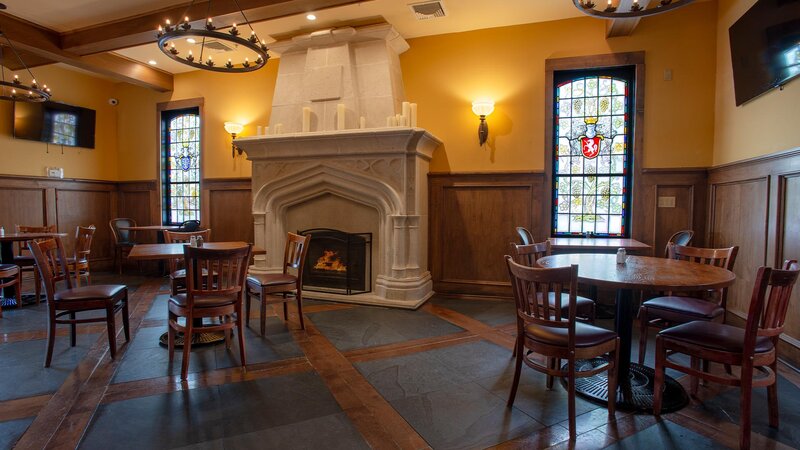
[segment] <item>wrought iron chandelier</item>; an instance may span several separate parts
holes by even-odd
[[[255,71],[265,66],[269,58],[268,50],[265,40],[259,38],[239,4],[237,0],[233,0],[244,20],[244,25],[250,29],[251,35],[247,38],[239,37],[241,33],[235,23],[225,32],[218,30],[213,24],[212,18],[208,15],[203,29],[193,29],[188,15],[184,14],[184,21],[179,24],[172,24],[168,18],[163,26],[159,25],[157,34],[159,47],[164,54],[176,61],[194,68],[218,72],[239,73]],[[211,55],[207,55],[207,43],[223,41],[254,51],[254,57],[252,62],[248,56],[240,63],[235,63],[229,58],[226,63],[219,65],[214,61]],[[199,54],[195,55],[191,48],[184,56],[176,46],[176,42],[186,42],[192,45],[199,45]],[[193,0],[186,9],[187,13],[194,4]],[[208,1],[208,10],[210,11],[211,1]]]
[[[574,5],[581,11],[586,14],[595,17],[612,19],[617,18],[628,18],[643,17],[658,14],[679,8],[693,2],[695,0],[656,0],[650,1],[642,0],[643,5],[637,0],[628,1],[624,0],[609,0],[603,5],[597,5],[591,0],[573,0]]]
[[[7,35],[0,30],[0,36],[6,41],[4,43],[0,41],[0,64],[4,64],[0,68],[0,99],[5,100],[25,102],[43,102],[49,100],[51,96],[50,89],[45,85],[39,86],[34,76],[23,60]],[[20,81],[19,76],[15,74],[10,80],[6,80],[6,70],[3,50],[4,46],[10,48],[20,65],[28,74],[32,80],[30,84],[24,84]],[[6,9],[5,5],[0,2],[0,10]]]

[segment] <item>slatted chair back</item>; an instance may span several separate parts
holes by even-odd
[[[30,248],[34,258],[45,287],[48,302],[50,308],[54,308],[54,298],[56,291],[56,283],[63,281],[66,283],[66,289],[72,289],[72,282],[67,265],[67,259],[61,238],[57,237],[56,238],[31,242]]]
[[[298,280],[302,280],[302,274],[308,250],[308,245],[311,238],[311,234],[300,235],[289,232],[287,235],[287,239],[285,247],[283,273],[287,274],[289,269],[295,269],[297,272],[296,276]]]
[[[241,300],[252,249],[252,245],[231,249],[213,249],[187,246],[183,249],[187,273],[186,283],[187,287],[187,304],[191,307],[200,300],[207,298],[221,300],[227,297],[234,301],[237,297]],[[208,281],[209,275],[202,276],[202,274],[213,274],[213,279]]]
[[[693,238],[694,234],[694,230],[682,230],[674,233],[669,239],[665,248],[664,257],[669,259],[669,250],[671,245],[677,245],[688,246],[691,242]]]
[[[39,226],[35,226],[15,225],[15,233],[56,233],[56,227],[54,223],[53,225]],[[16,256],[23,256],[32,254],[29,247],[32,242],[41,241],[46,239],[30,239],[32,240],[18,241]]]
[[[692,247],[681,245],[673,245],[669,247],[669,258],[711,265],[731,270],[733,269],[738,251],[738,246],[726,248],[706,248]]]
[[[96,228],[93,224],[87,227],[78,226],[76,229],[76,239],[75,252],[74,256],[76,261],[87,260],[91,252],[91,246]]]
[[[511,256],[506,255],[506,259],[517,309],[518,316],[525,324],[558,329],[568,329],[570,347],[574,347],[575,320],[578,283],[578,266],[558,268],[542,268],[530,267],[514,262]],[[562,316],[562,300],[566,298],[569,302],[568,314],[566,318]],[[530,301],[530,299],[552,297],[554,302],[544,302]],[[568,292],[568,296],[561,295]]]
[[[551,252],[551,244],[549,240],[543,242],[527,244],[528,245],[511,244],[514,260],[518,263],[530,267],[537,267],[536,261],[541,258],[546,256],[550,256]]]
[[[789,304],[793,289],[800,273],[800,266],[796,260],[786,260],[780,270],[772,269],[769,279],[769,295],[766,299],[763,309],[763,314],[758,314],[754,316],[748,314],[748,321],[750,317],[760,317],[758,335],[763,336],[778,337],[784,330],[784,326]]]
[[[124,230],[119,227],[134,227],[138,225],[135,220],[130,218],[118,218],[108,221],[116,244],[133,242],[135,238],[135,231],[131,230]]]
[[[678,245],[671,245],[668,249],[669,257],[673,259],[683,260],[698,263],[711,265],[732,271],[735,263],[738,252],[738,246],[726,248],[703,248]],[[726,306],[728,287],[711,292],[715,294],[715,302],[725,309]]]
[[[181,232],[177,231],[163,230],[164,243],[189,243],[192,236],[198,237],[202,237],[204,242],[211,242],[210,235],[211,237],[211,229],[206,229],[206,230],[190,232]],[[169,268],[171,273],[183,268],[183,258],[175,258],[168,260]]]
[[[534,244],[534,239],[530,231],[523,227],[516,227],[516,231],[520,238],[520,244],[524,245]]]

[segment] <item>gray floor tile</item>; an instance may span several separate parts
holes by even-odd
[[[460,313],[491,326],[498,326],[516,322],[516,309],[514,301],[468,300],[449,298],[435,297],[432,301],[435,305],[444,307]]]
[[[469,383],[462,385],[429,393],[396,400],[389,402],[417,432],[435,449],[450,449],[481,448],[501,443],[519,436],[541,429],[542,425],[517,409],[507,409],[504,402],[475,383]]]
[[[222,407],[217,387],[212,388],[194,389],[112,403],[100,406],[79,447],[86,449],[108,449],[111,442],[114,449],[168,449],[223,438]]]
[[[34,417],[26,418],[2,422],[0,422],[0,449],[11,449],[19,438],[22,436],[34,419]]]
[[[303,449],[314,450],[323,448],[327,450],[353,450],[370,448],[348,418],[346,414],[342,412],[295,423],[225,438],[223,447],[227,450],[235,450],[273,448],[278,449]]]
[[[222,402],[222,413],[225,436],[233,436],[283,425],[290,424],[341,412],[341,408],[316,373],[306,372],[245,382],[222,385],[219,389]]]
[[[363,306],[350,309],[313,313],[309,315],[316,327],[340,350],[346,350],[394,343],[408,340],[425,338],[455,333],[464,330],[423,311],[414,311]]]
[[[424,352],[385,359],[368,361],[354,364],[357,369],[384,398],[390,401],[432,392],[460,385],[466,380],[445,367],[429,352]]]
[[[57,391],[69,375],[78,364],[98,338],[98,334],[82,335],[78,334],[76,347],[70,347],[68,336],[59,336],[56,340],[50,369],[43,367],[47,344],[47,340],[34,340],[0,344],[0,361],[2,361],[4,378],[14,380],[14,383],[0,383],[0,401],[51,393]]]
[[[714,449],[726,449],[727,447],[721,445],[708,438],[683,427],[672,422],[666,421],[662,421],[637,433],[611,445],[606,449],[623,450],[650,449],[662,449],[666,450],[679,449],[693,450]]]

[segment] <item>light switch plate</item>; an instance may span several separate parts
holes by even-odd
[[[658,197],[658,201],[657,203],[659,208],[675,208],[676,206],[676,197],[672,196],[660,196]]]

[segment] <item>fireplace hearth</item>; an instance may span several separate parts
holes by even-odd
[[[372,269],[372,233],[350,233],[338,230],[325,228],[306,229],[297,233],[303,235],[312,234],[303,274],[303,290],[322,292],[326,292],[350,295],[367,293],[371,291]]]

